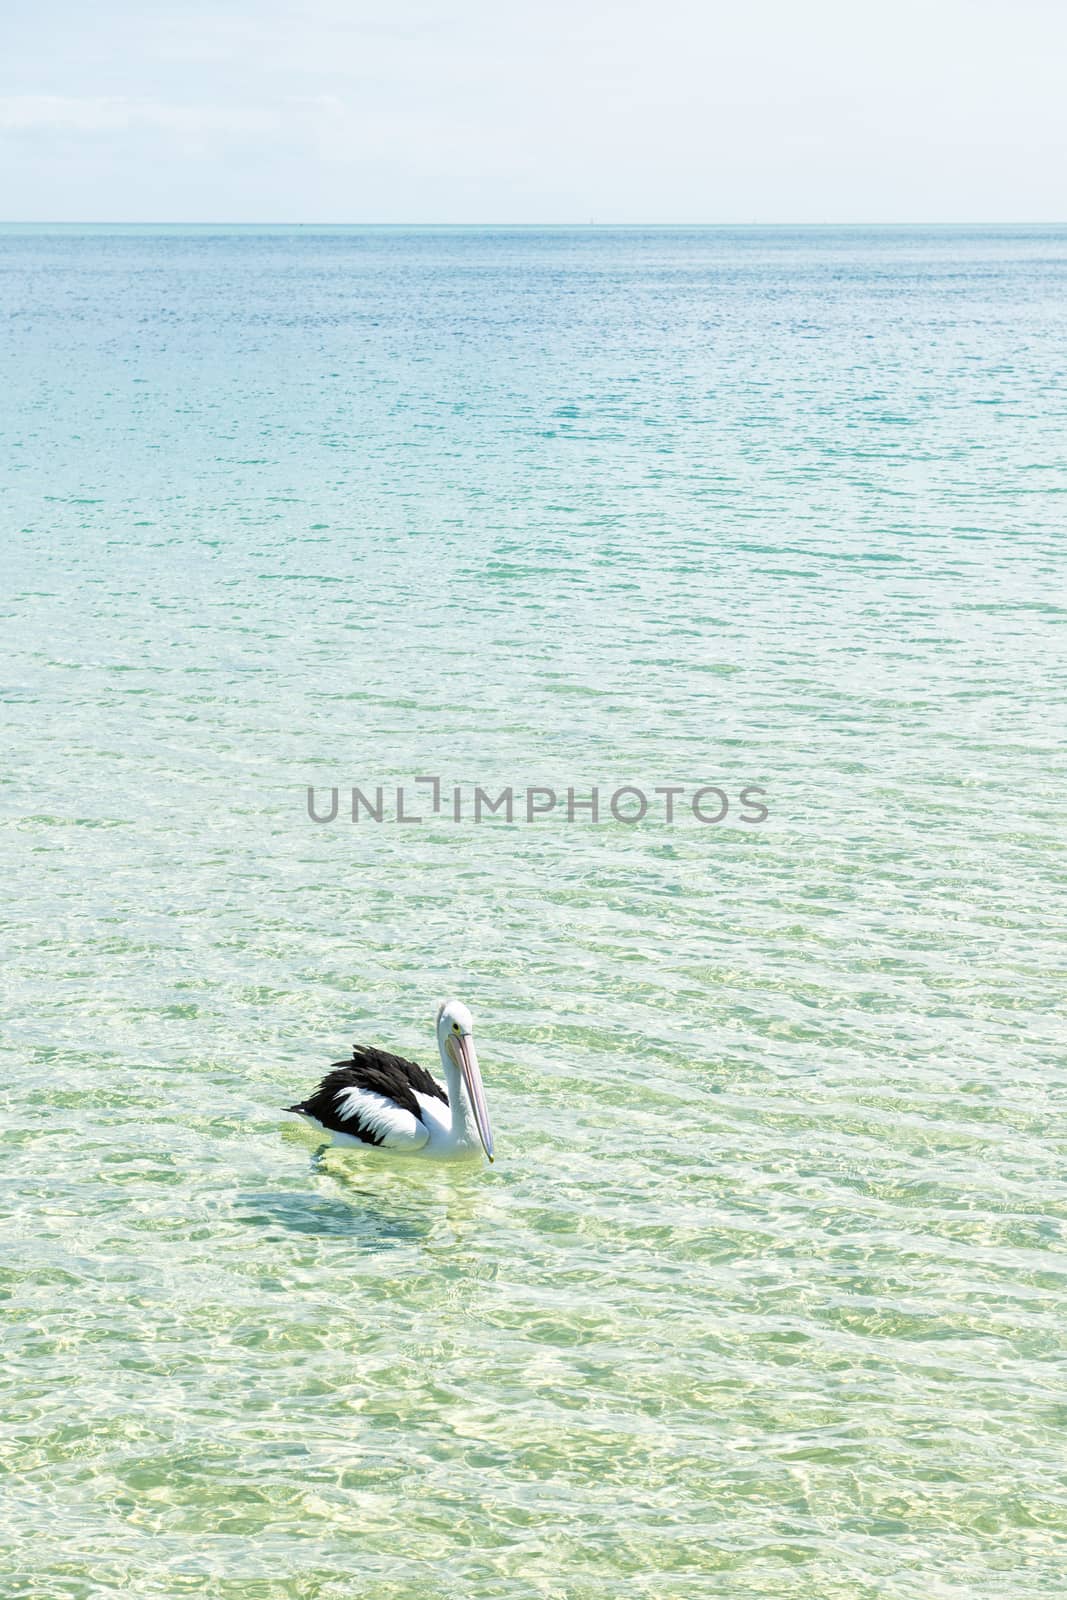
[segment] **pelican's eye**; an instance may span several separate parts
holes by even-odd
[[[458,1033],[462,1031],[459,1023],[455,1022],[453,1026],[454,1031]]]

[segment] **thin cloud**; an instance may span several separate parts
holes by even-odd
[[[232,107],[179,105],[117,97],[74,97],[51,95],[21,95],[0,98],[0,130],[11,132],[75,132],[85,134],[103,134],[148,129],[185,134],[221,133],[252,134],[274,131],[280,124],[277,112],[255,107]]]

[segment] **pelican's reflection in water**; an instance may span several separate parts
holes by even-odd
[[[391,1207],[378,1203],[373,1196],[346,1198],[294,1190],[245,1193],[240,1199],[245,1221],[254,1226],[283,1229],[308,1235],[345,1237],[357,1247],[367,1251],[384,1250],[399,1244],[427,1238],[432,1225],[429,1219],[418,1217],[415,1213],[401,1214]]]
[[[341,1159],[313,1162],[312,1170],[316,1183],[312,1189],[277,1189],[242,1194],[241,1211],[252,1226],[281,1228],[301,1234],[346,1237],[358,1250],[380,1251],[419,1241],[431,1247],[430,1253],[462,1271],[475,1265],[478,1254],[472,1228],[486,1199],[481,1170],[433,1168],[396,1158],[374,1155],[371,1166]]]

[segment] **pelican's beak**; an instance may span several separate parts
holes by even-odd
[[[468,1035],[452,1036],[450,1043],[461,1072],[475,1116],[480,1139],[489,1162],[494,1161],[494,1143],[479,1065],[472,1037]]]

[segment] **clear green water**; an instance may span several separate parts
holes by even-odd
[[[0,236],[3,816],[2,1402],[0,1546],[3,1600],[210,1596],[222,1600],[612,1600],[897,1600],[1062,1595],[1067,1536],[1064,1454],[1063,783],[1066,232],[5,230]],[[335,1153],[314,1171],[311,1141],[277,1112],[359,1036],[432,1060],[432,1006],[451,991],[473,1006],[500,1157],[493,1170],[434,1170]],[[763,784],[772,815],[763,827],[604,823],[311,824],[306,785],[393,784],[425,772],[462,784]]]

